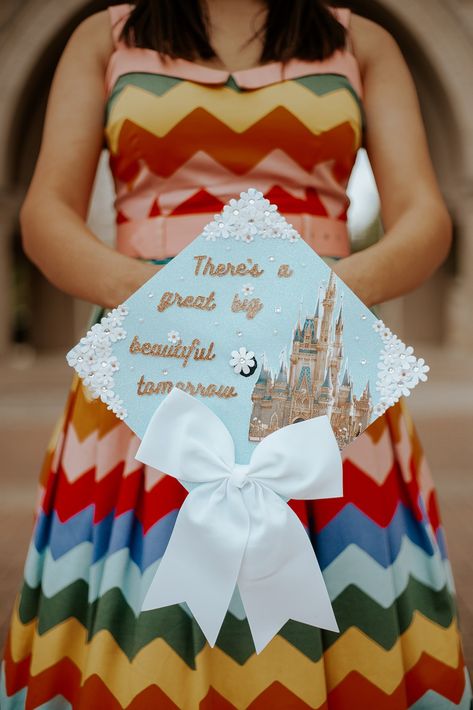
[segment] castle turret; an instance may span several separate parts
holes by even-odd
[[[322,304],[323,306],[323,313],[320,334],[320,342],[325,348],[329,345],[331,337],[332,320],[336,297],[336,293],[334,277],[334,273],[331,272],[329,280]]]
[[[354,434],[357,435],[368,426],[372,409],[372,405],[370,389],[368,381],[360,398],[355,398],[354,403],[354,428],[355,426]]]

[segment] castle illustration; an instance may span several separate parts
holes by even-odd
[[[294,328],[289,364],[282,357],[278,374],[275,378],[265,359],[252,393],[253,404],[249,430],[249,441],[258,441],[283,426],[322,415],[328,416],[341,449],[368,426],[372,409],[372,401],[368,382],[359,398],[354,395],[353,384],[343,350],[343,319],[341,305],[335,320],[334,315],[337,299],[335,279],[332,271],[325,293],[320,294],[314,314],[302,323],[300,317]]]

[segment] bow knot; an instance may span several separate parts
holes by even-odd
[[[248,479],[249,465],[241,464],[235,464],[229,478],[229,482],[238,488],[242,488],[242,486],[246,483]]]
[[[287,426],[269,435],[256,445],[248,464],[236,464],[233,439],[221,419],[202,402],[175,387],[153,414],[136,455],[138,460],[178,479],[189,491],[179,511],[169,542],[143,602],[142,609],[146,610],[186,602],[211,646],[215,643],[237,585],[258,654],[287,621],[291,619],[334,631],[338,629],[322,574],[308,536],[298,517],[287,504],[288,500],[338,497],[342,495],[342,461],[336,440],[327,416],[319,417]],[[259,485],[244,485],[250,481]]]

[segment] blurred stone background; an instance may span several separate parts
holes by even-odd
[[[470,472],[473,455],[473,337],[472,316],[473,290],[473,94],[471,87],[473,68],[473,0],[349,0],[339,3],[382,24],[396,37],[416,82],[436,172],[454,223],[455,239],[451,255],[439,272],[416,292],[385,305],[381,316],[432,365],[429,384],[413,393],[410,403],[438,488],[449,550],[456,581],[467,659],[473,668],[473,564],[470,552],[473,545],[473,477]],[[0,640],[2,644],[13,598],[19,584],[31,528],[37,478],[45,446],[64,403],[71,374],[64,361],[65,352],[81,334],[90,311],[90,305],[72,299],[53,288],[22,253],[17,213],[29,182],[37,156],[49,86],[58,58],[72,30],[84,17],[111,4],[97,0],[2,0],[0,7],[0,84],[3,98],[0,107],[0,450]],[[349,221],[356,249],[378,237],[381,231],[378,196],[366,155],[362,151],[350,184],[351,207]],[[99,166],[89,217],[91,228],[106,241],[113,241],[113,195],[105,152]]]

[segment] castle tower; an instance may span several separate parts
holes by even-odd
[[[368,381],[362,394],[359,399],[355,398],[354,405],[354,430],[353,432],[356,436],[368,426],[372,409],[372,405],[370,389]]]
[[[333,395],[332,397],[333,387],[331,379],[330,368],[327,368],[324,380],[319,390],[318,395],[316,398],[314,410],[314,416],[319,416],[326,415],[330,417],[333,403]]]
[[[329,281],[322,304],[323,306],[323,314],[320,335],[320,341],[323,346],[328,347],[330,343],[333,313],[336,300],[336,289],[334,272],[332,271],[330,275]]]
[[[332,382],[338,385],[339,375],[341,371],[343,360],[343,330],[342,307],[341,305],[339,313],[336,321],[334,338],[330,360],[330,366],[331,370]],[[337,396],[335,392],[333,396]]]
[[[275,430],[288,424],[290,403],[288,376],[285,353],[281,358],[280,367],[278,374],[274,382],[272,390],[272,413],[270,423],[271,430]]]
[[[264,360],[261,369],[260,373],[256,382],[251,396],[253,404],[250,420],[249,435],[250,441],[257,441],[261,439],[266,435],[265,432],[268,425],[268,415],[272,400],[272,374],[268,367],[266,360]]]
[[[343,377],[338,389],[332,411],[331,423],[338,441],[341,446],[347,444],[350,438],[352,427],[353,399],[352,384],[349,376],[348,367],[346,363]]]

